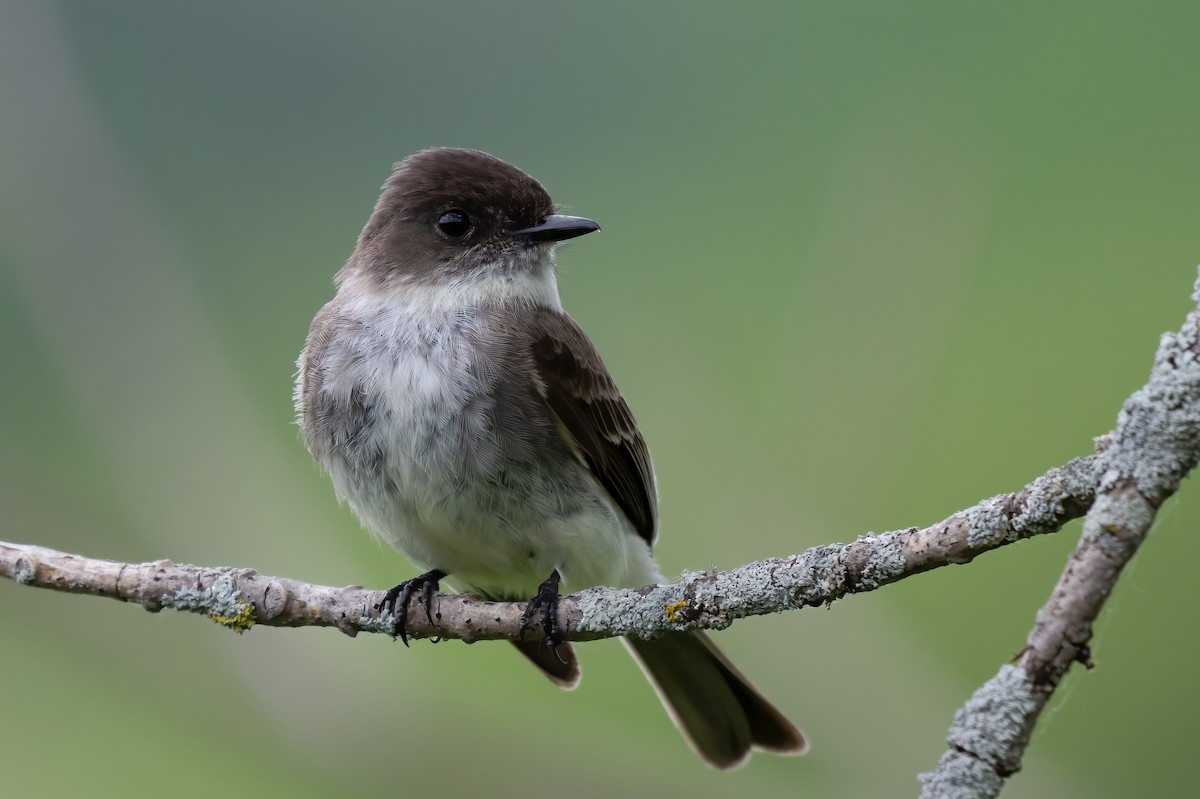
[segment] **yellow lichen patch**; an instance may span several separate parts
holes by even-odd
[[[253,605],[249,603],[242,603],[237,613],[233,615],[226,615],[210,613],[209,617],[215,622],[240,634],[252,627],[255,622]]]
[[[685,608],[687,603],[684,599],[670,604],[665,607],[667,617],[669,622],[674,623],[676,620],[677,613]]]

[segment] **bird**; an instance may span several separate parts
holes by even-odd
[[[651,551],[658,532],[658,490],[647,446],[631,411],[592,342],[563,308],[557,282],[556,249],[561,242],[600,230],[589,218],[562,214],[538,180],[497,157],[471,148],[433,148],[414,153],[394,166],[347,262],[335,276],[336,294],[314,317],[297,365],[294,405],[306,447],[362,524],[425,571],[387,591],[380,612],[391,610],[402,639],[410,597],[429,601],[442,584],[493,600],[529,601],[523,622],[541,622],[544,638],[513,640],[517,649],[557,685],[570,690],[581,675],[576,654],[554,624],[559,593],[600,585],[633,588],[665,581]],[[702,631],[685,631],[650,639],[622,638],[684,737],[706,763],[725,770],[744,763],[753,749],[799,755],[808,749],[804,735],[748,681]]]

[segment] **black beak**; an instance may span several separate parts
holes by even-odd
[[[538,242],[566,240],[599,230],[600,226],[592,220],[582,217],[555,214],[548,216],[538,225],[515,231],[509,234],[512,238]]]

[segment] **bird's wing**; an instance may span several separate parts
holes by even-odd
[[[631,412],[592,343],[571,318],[564,313],[546,310],[537,324],[531,326],[530,344],[537,375],[540,379],[539,392],[574,443],[585,462],[644,539],[653,545],[657,522],[657,501],[654,475],[648,449]]]

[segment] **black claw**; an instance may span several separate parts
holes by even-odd
[[[393,617],[393,637],[399,636],[404,645],[408,647],[408,638],[406,630],[410,598],[419,590],[422,604],[425,608],[428,620],[432,623],[432,600],[441,579],[447,576],[445,572],[435,569],[405,581],[389,589],[376,607],[382,616],[391,613]]]
[[[545,582],[541,584],[536,595],[528,604],[522,616],[519,636],[523,638],[526,630],[533,622],[536,617],[541,624],[547,646],[554,650],[560,642],[557,620],[560,574],[556,569]]]

